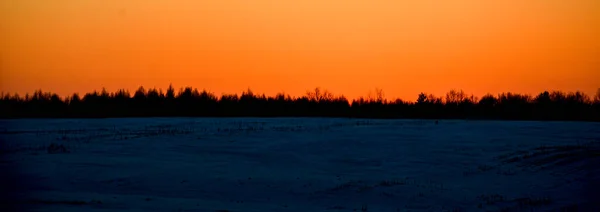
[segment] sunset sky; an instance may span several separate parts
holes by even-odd
[[[367,95],[370,89],[382,88],[388,98],[415,99],[420,91],[441,95],[454,88],[480,96],[486,93],[515,92],[534,94],[544,90],[582,91],[592,96],[600,85],[600,0],[452,0],[210,0],[0,0],[0,91],[23,94],[39,89],[69,95],[75,92],[83,93],[104,88],[111,92],[123,87],[133,92],[138,86],[165,88],[171,83],[176,87],[190,86],[207,89],[219,95],[223,93],[240,93],[248,88],[269,95],[282,92],[297,96],[317,86],[351,98]]]

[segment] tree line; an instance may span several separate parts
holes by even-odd
[[[508,92],[495,95],[488,94],[480,98],[467,94],[461,90],[452,90],[444,96],[435,96],[431,94],[421,93],[417,95],[416,101],[405,101],[401,99],[386,100],[382,90],[377,89],[374,95],[351,100],[342,95],[337,96],[326,90],[316,88],[299,97],[292,97],[283,93],[272,96],[255,94],[249,89],[241,94],[225,94],[218,96],[205,90],[201,91],[191,87],[182,88],[177,91],[170,85],[166,92],[156,88],[146,89],[142,86],[132,94],[128,91],[123,89],[110,93],[105,90],[89,92],[82,96],[76,94],[63,98],[56,94],[39,90],[21,97],[17,94],[1,94],[0,105],[0,118],[93,118],[116,117],[288,117],[338,117],[361,118],[414,118],[437,119],[491,119],[514,120],[557,120],[600,121],[600,88],[595,96],[590,97],[581,92],[544,91],[535,96]]]

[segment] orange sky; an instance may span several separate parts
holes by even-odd
[[[508,91],[535,94],[546,89],[570,91],[580,90],[592,95],[600,85],[600,0],[508,0],[498,1],[464,0],[442,1],[436,0],[135,0],[16,0],[0,2],[0,91],[24,93],[40,89],[66,95],[76,92],[83,93],[104,87],[111,92],[121,87],[133,91],[139,86],[165,88],[171,81],[175,87],[191,86],[217,93],[239,93],[249,87],[258,92],[270,95],[283,91],[292,95],[303,95],[306,90],[319,86],[338,94],[342,93],[351,98],[366,95],[375,88],[383,89],[387,97],[414,100],[420,91],[441,95],[454,88],[478,95]]]

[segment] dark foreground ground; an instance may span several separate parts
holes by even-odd
[[[141,119],[96,119],[0,120],[0,176],[2,191],[2,211],[316,211],[599,211],[600,183],[600,123],[566,122],[452,121],[406,120],[322,119],[262,119],[145,118]]]

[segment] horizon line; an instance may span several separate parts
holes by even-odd
[[[105,92],[110,95],[114,95],[122,91],[128,93],[130,98],[134,97],[135,93],[141,89],[144,89],[145,94],[152,90],[164,95],[166,95],[166,91],[171,87],[176,95],[189,88],[200,93],[205,93],[210,94],[219,99],[227,95],[233,95],[240,96],[246,93],[251,92],[253,96],[276,97],[280,95],[284,95],[284,97],[297,98],[307,97],[309,93],[313,92],[317,89],[325,94],[330,95],[334,98],[344,98],[350,102],[363,99],[364,100],[377,99],[377,93],[378,91],[382,92],[383,98],[379,99],[386,101],[390,100],[395,101],[399,100],[406,101],[405,99],[399,97],[393,98],[389,98],[385,97],[385,90],[378,88],[374,88],[375,94],[369,89],[369,95],[362,95],[355,98],[349,98],[343,94],[330,92],[328,89],[318,86],[312,89],[308,89],[301,95],[292,95],[285,92],[277,92],[273,95],[267,95],[263,92],[261,93],[256,91],[249,87],[244,91],[232,93],[225,92],[217,93],[205,88],[199,89],[198,87],[188,86],[184,86],[177,88],[173,87],[171,82],[167,88],[148,87],[140,86],[132,91],[124,88],[108,91],[104,86],[100,90],[96,89],[82,93],[78,92],[74,92],[66,95],[60,95],[52,91],[46,91],[42,89],[36,89],[32,92],[26,92],[24,95],[17,92],[12,92],[0,91],[0,98],[7,96],[13,97],[14,96],[25,97],[33,95],[40,92],[44,94],[56,95],[60,98],[65,100],[76,95],[82,97],[88,94],[101,93]],[[447,96],[450,92],[457,92],[467,98],[474,98],[478,99],[490,95],[496,97],[503,94],[511,94],[531,97],[535,97],[546,92],[550,93],[550,94],[558,92],[565,95],[574,94],[581,94],[593,101],[595,97],[600,98],[600,86],[595,93],[588,94],[579,89],[566,91],[567,90],[545,90],[535,93],[526,93],[507,91],[494,94],[486,91],[484,95],[478,96],[460,89],[450,89],[445,93],[441,95],[437,95],[427,92],[419,92],[415,94],[415,98],[422,94],[445,100]]]

